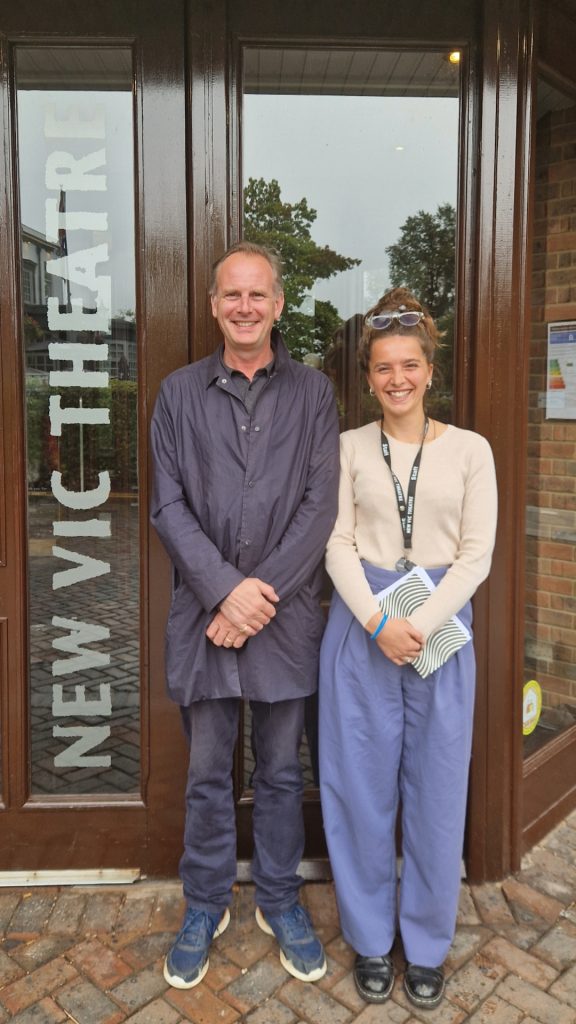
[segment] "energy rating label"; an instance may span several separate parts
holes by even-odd
[[[547,419],[576,419],[576,321],[552,323],[548,325],[546,415]]]

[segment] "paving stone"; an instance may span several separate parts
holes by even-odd
[[[179,1012],[163,1000],[159,999],[149,1004],[143,1009],[127,1018],[125,1020],[131,1024],[177,1024],[182,1019]]]
[[[113,933],[122,902],[122,896],[116,893],[93,892],[86,901],[85,911],[80,930],[82,934],[89,935],[103,933],[109,936]]]
[[[565,907],[561,902],[550,897],[531,886],[522,883],[512,877],[502,882],[502,889],[515,912],[517,908],[522,908],[525,913],[529,913],[535,919],[541,919],[550,924],[554,924]]]
[[[568,922],[561,921],[557,926],[553,928],[533,947],[533,951],[549,963],[561,970],[576,962],[576,927]]]
[[[480,950],[492,933],[487,928],[458,928],[447,958],[446,965],[450,970],[454,970],[468,960]]]
[[[543,1024],[576,1024],[576,1010],[525,981],[510,975],[499,986],[495,994]]]
[[[114,998],[128,1012],[133,1013],[141,1008],[148,1002],[154,999],[166,990],[167,986],[160,968],[158,964],[147,967],[123,981],[112,989],[110,993]]]
[[[69,1022],[70,1018],[51,998],[46,998],[19,1013],[11,1019],[11,1024],[61,1024],[61,1022]]]
[[[357,1014],[361,1012],[366,1006],[366,1002],[361,997],[357,991],[353,976],[353,972],[349,971],[329,992],[335,998]]]
[[[561,917],[565,919],[570,921],[571,923],[576,924],[576,902],[571,904],[562,911]]]
[[[359,1015],[354,1018],[354,1024],[408,1024],[410,1013],[402,1007],[393,1002],[388,1001],[385,1006],[369,1005],[364,1004],[365,1008]]]
[[[222,953],[212,945],[210,952],[209,961],[209,969],[205,977],[204,981],[213,991],[217,992],[224,988],[247,970],[246,968],[241,968],[231,962],[221,954]]]
[[[294,1024],[296,1017],[292,1010],[276,999],[268,999],[258,1008],[245,1017],[246,1024]]]
[[[139,896],[138,898],[126,899],[119,912],[116,923],[116,933],[123,936],[127,934],[147,931],[150,920],[155,904],[155,898],[151,896],[147,897]]]
[[[326,953],[326,947],[325,947],[327,970],[324,976],[317,984],[319,988],[327,991],[331,990],[336,983],[346,976],[347,968],[333,958],[330,954]]]
[[[72,944],[72,938],[65,936],[44,935],[29,942],[19,944],[17,948],[11,953],[11,957],[26,971],[30,972],[64,953]]]
[[[453,976],[450,983],[450,1000],[470,1014],[490,994],[506,973],[506,968],[500,964],[492,961],[485,954],[486,946],[482,951]]]
[[[515,924],[514,917],[503,894],[501,885],[494,883],[486,883],[480,886],[476,885],[471,886],[471,894],[481,920],[486,924],[493,925],[497,923],[506,924]]]
[[[49,917],[56,898],[56,893],[51,890],[38,890],[24,893],[11,919],[8,931],[9,935],[34,936],[43,930]]]
[[[459,905],[457,919],[457,926],[476,926],[481,923],[479,915],[475,905],[468,885],[462,884],[459,897]]]
[[[74,967],[61,958],[58,958],[0,990],[0,1001],[11,1013],[17,1013],[47,995],[70,979],[76,977],[77,973]]]
[[[169,989],[164,998],[188,1020],[192,1021],[196,1024],[232,1024],[240,1018],[239,1012],[218,997],[205,986],[201,984],[187,992],[174,989]]]
[[[472,1014],[468,1019],[468,1024],[519,1024],[526,1021],[523,1012],[497,996],[490,996],[477,1011]]]
[[[550,988],[550,994],[556,997],[576,1009],[576,965],[565,972]]]
[[[160,958],[164,958],[174,941],[174,933],[157,933],[141,937],[122,948],[122,958],[134,968],[138,969],[147,966]]]
[[[323,925],[332,925],[339,926],[339,920],[334,887],[333,883],[317,883],[304,886],[302,890],[302,902],[308,910],[315,927]]]
[[[149,930],[153,932],[162,932],[169,931],[178,932],[181,928],[186,908],[186,903],[181,893],[178,895],[170,892],[168,893],[162,893],[157,896],[150,918],[149,925]]]
[[[76,896],[70,893],[63,893],[57,898],[47,924],[47,931],[56,933],[60,935],[76,935],[86,904],[86,896]]]
[[[576,886],[576,866],[570,866],[561,858],[543,848],[537,848],[530,853],[531,866],[522,872],[519,877],[521,881],[526,881],[538,889],[566,904],[572,903]]]
[[[109,989],[115,986],[125,979],[132,973],[132,969],[123,959],[97,939],[90,939],[73,947],[68,953],[68,958],[85,974],[96,984],[103,989]]]
[[[11,919],[20,901],[20,896],[15,893],[2,893],[0,896],[0,932],[5,932],[8,928]]]
[[[408,1000],[403,990],[402,984],[397,982],[393,996],[393,1002],[401,1005],[410,1015],[410,1019],[414,1018],[427,1024],[463,1024],[464,1021],[468,1021],[468,1015],[461,1007],[454,1004],[451,1000],[453,981],[449,980],[446,987],[446,997],[436,1009],[430,1010],[421,1010],[413,1006]]]
[[[519,949],[504,938],[496,937],[486,944],[481,951],[486,962],[499,963],[508,971],[544,990],[548,988],[557,977],[557,971],[534,956]]]
[[[297,981],[289,981],[281,990],[278,997],[298,1014],[310,1019],[316,1024],[347,1024],[353,1019],[353,1015],[348,1008],[337,1002],[334,998],[313,985],[303,984]]]
[[[109,998],[87,979],[79,978],[62,989],[56,994],[57,1003],[75,1020],[82,1024],[118,1024],[125,1020],[125,1014]]]
[[[340,935],[325,946],[325,952],[336,960],[349,970],[351,970],[353,966],[355,955],[354,951]]]
[[[506,939],[510,941],[520,949],[525,950],[530,950],[540,938],[542,933],[538,930],[532,927],[517,924],[513,926],[496,926],[494,931]]]
[[[244,1014],[255,1008],[258,1004],[268,999],[282,984],[286,978],[286,972],[277,959],[269,956],[257,963],[226,987],[225,997],[240,1013]]]
[[[267,954],[272,950],[278,950],[276,940],[266,934],[255,924],[248,931],[230,926],[220,939],[216,940],[217,946],[224,956],[240,967],[249,967]]]
[[[15,960],[2,949],[0,949],[0,988],[1,988],[22,975],[23,970]]]

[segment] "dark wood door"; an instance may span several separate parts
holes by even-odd
[[[163,632],[170,587],[166,559],[148,525],[148,421],[160,378],[189,358],[184,65],[186,16],[182,0],[165,0],[160,15],[154,2],[5,4],[0,18],[2,138],[11,140],[2,165],[0,254],[1,376],[0,626],[2,869],[139,868],[150,873],[174,873],[181,845],[182,798],[186,756],[177,713],[164,695]]]

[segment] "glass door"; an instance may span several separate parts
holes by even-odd
[[[316,46],[244,46],[242,50],[242,237],[277,249],[284,263],[286,304],[279,325],[292,356],[329,375],[335,384],[342,430],[356,427],[377,417],[377,407],[357,366],[356,353],[365,313],[388,288],[398,285],[410,287],[436,318],[444,334],[429,405],[431,414],[444,421],[452,419],[456,269],[456,220],[459,140],[460,51]],[[319,854],[322,846],[316,755],[317,701],[309,699],[306,734],[301,751],[308,819],[308,856]],[[249,803],[253,763],[250,740],[250,710],[246,710],[239,784],[241,799]]]
[[[5,138],[13,138],[4,186],[13,235],[6,233],[2,261],[11,271],[2,285],[2,434],[5,482],[13,499],[4,509],[5,556],[0,567],[0,600],[4,633],[2,689],[2,869],[129,868],[173,874],[179,857],[186,753],[178,715],[163,693],[163,637],[155,622],[164,620],[169,596],[168,574],[152,569],[163,557],[148,527],[148,420],[160,377],[188,359],[186,227],[180,212],[186,205],[183,3],[172,0],[162,9],[168,25],[159,41],[157,15],[143,4],[137,17],[106,0],[95,10],[83,13],[81,45],[75,20],[35,4],[33,36],[26,11],[5,4],[0,25],[3,32]],[[181,124],[182,134],[174,140],[170,124]],[[175,330],[166,341],[167,319]],[[170,149],[170,162],[158,157]]]

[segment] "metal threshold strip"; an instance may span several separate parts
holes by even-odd
[[[121,869],[78,869],[22,871],[0,871],[0,887],[62,886],[73,885],[124,885],[133,883],[140,879],[141,871],[137,868]]]

